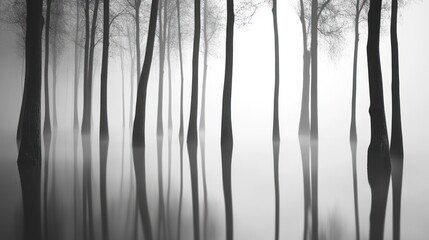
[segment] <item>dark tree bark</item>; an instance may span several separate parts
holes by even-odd
[[[317,91],[318,81],[318,35],[317,37],[318,31],[318,0],[312,0],[311,9],[311,22],[312,20],[311,29],[311,126],[310,131],[311,161],[311,184],[312,192],[311,190],[312,202],[312,240],[318,240],[318,105],[317,101],[318,95]]]
[[[156,27],[157,13],[158,8],[159,0],[152,0],[151,12],[150,15],[149,28],[147,40],[146,51],[141,75],[138,83],[137,96],[137,101],[136,106],[134,123],[133,130],[133,146],[145,146],[145,139],[144,141],[145,133],[145,117],[147,85],[149,77],[151,64],[152,61],[154,44]]]
[[[178,28],[178,37],[179,55],[180,75],[181,79],[180,88],[180,119],[179,134],[180,156],[180,176],[179,197],[178,216],[177,235],[177,239],[180,240],[181,238],[181,216],[182,210],[183,188],[183,160],[184,138],[184,128],[183,124],[184,120],[183,113],[183,92],[184,78],[182,50],[181,30],[180,9],[180,0],[176,0],[177,20]]]
[[[397,28],[398,0],[392,0],[391,27],[391,41],[392,63],[392,128],[392,132],[390,150],[392,173],[393,206],[393,240],[400,240],[400,230],[401,208],[402,178],[403,172],[403,160],[404,156],[403,149],[403,145],[401,121],[400,98],[399,69],[399,60],[398,45]]]
[[[86,73],[87,77],[84,88],[84,104],[83,111],[82,130],[82,134],[90,134],[91,128],[92,103],[92,95],[93,73],[94,52],[95,46],[95,34],[97,26],[97,19],[99,4],[99,0],[95,0],[93,15],[91,30],[89,50],[89,54],[87,63],[88,65],[88,72]]]
[[[44,74],[44,81],[45,103],[45,113],[43,134],[46,137],[51,134],[50,111],[49,102],[49,55],[50,55],[49,51],[50,47],[49,43],[50,37],[50,29],[51,7],[51,1],[53,0],[47,0],[46,18],[45,31],[45,53]]]
[[[274,104],[273,127],[273,134],[272,138],[273,142],[274,169],[274,176],[275,198],[275,240],[279,240],[279,233],[280,211],[280,202],[279,179],[279,147],[280,143],[279,126],[279,115],[278,111],[279,105],[279,79],[280,75],[279,64],[279,38],[278,34],[277,11],[277,0],[273,0],[272,5],[273,22],[274,32],[275,59],[275,76],[274,99]]]
[[[141,59],[140,40],[140,12],[141,0],[135,0],[135,29],[136,27],[135,34],[136,32],[135,40],[136,50],[137,68],[136,66],[137,74],[137,78],[139,78],[141,73],[140,70],[141,72],[140,66],[141,68]]]
[[[196,240],[200,239],[199,218],[198,174],[197,157],[198,136],[197,135],[197,121],[198,99],[198,81],[199,53],[200,43],[201,21],[201,0],[194,0],[194,33],[193,48],[192,71],[192,82],[191,105],[187,139],[188,152],[189,156],[190,166],[191,180],[192,196],[193,212],[194,234],[194,239]]]
[[[231,99],[232,85],[233,63],[233,52],[234,22],[235,18],[234,13],[234,0],[227,0],[227,16],[226,39],[226,52],[225,75],[224,87],[223,91],[222,114],[221,137],[222,172],[225,203],[226,221],[226,240],[233,240],[233,210],[232,197],[231,174],[232,155],[233,147],[232,123],[231,120]]]
[[[368,151],[368,179],[372,194],[370,220],[370,240],[383,239],[386,204],[389,186],[391,168],[390,167],[389,145],[386,125],[384,105],[383,94],[382,76],[379,51],[380,25],[381,8],[382,0],[371,0],[368,15],[368,32],[367,55],[369,80],[370,100],[370,106],[369,111],[371,122],[371,139]]]
[[[109,140],[108,120],[107,107],[107,90],[108,70],[109,48],[109,28],[110,22],[109,18],[110,12],[110,0],[103,0],[103,38],[102,61],[101,71],[100,114],[100,128],[99,132],[100,148],[100,194],[101,206],[102,228],[102,239],[109,240],[108,227],[108,218],[107,195],[106,181],[107,169],[107,160]]]
[[[42,8],[43,2],[40,0],[26,0],[26,7],[27,12],[26,21],[26,37],[25,41],[26,77],[25,95],[23,97],[23,106],[20,107],[26,109],[22,112],[22,138],[19,147],[18,157],[17,161],[21,184],[24,213],[24,239],[33,239],[38,240],[42,238],[41,223],[40,193],[41,187],[40,183],[41,173],[41,140],[40,121],[42,68],[42,40],[41,38],[43,25]]]

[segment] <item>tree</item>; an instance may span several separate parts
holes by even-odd
[[[398,0],[392,0],[391,19],[390,31],[391,35],[392,69],[392,85],[391,89],[392,93],[392,126],[390,152],[390,156],[392,175],[393,205],[393,240],[400,240],[400,225],[401,203],[402,182],[403,166],[403,160],[404,156],[403,149],[403,145],[401,121],[400,95],[399,74],[399,58],[398,47],[397,26],[398,4]]]
[[[51,1],[53,0],[47,0],[46,18],[45,33],[45,53],[44,74],[44,80],[45,102],[45,113],[44,126],[44,130],[43,132],[45,137],[46,137],[51,134],[51,129],[49,109],[49,55],[49,44],[50,34],[49,36],[50,31],[50,27],[51,5]]]
[[[274,37],[275,59],[275,76],[274,99],[273,127],[273,133],[272,137],[273,143],[274,169],[275,200],[275,240],[279,240],[279,233],[280,211],[280,203],[279,180],[279,147],[280,143],[279,124],[279,116],[278,112],[279,102],[279,80],[280,76],[279,61],[279,38],[278,33],[277,10],[277,0],[272,0],[272,9],[273,19]]]
[[[226,222],[226,240],[233,240],[233,212],[231,180],[231,167],[232,161],[233,141],[231,117],[231,99],[232,85],[233,63],[233,52],[234,22],[235,18],[234,11],[234,0],[227,0],[227,16],[226,39],[226,51],[225,76],[223,93],[222,112],[221,139],[222,170],[223,187],[225,200]]]
[[[41,218],[40,199],[41,156],[40,127],[41,84],[42,64],[42,51],[41,46],[42,42],[41,38],[43,25],[42,8],[43,2],[40,0],[26,0],[27,13],[26,20],[26,37],[25,46],[26,52],[25,56],[26,60],[26,77],[27,75],[25,98],[23,95],[23,106],[20,108],[26,108],[23,113],[22,128],[22,137],[17,160],[21,183],[24,211],[24,239],[41,239],[41,229],[40,222]]]
[[[370,100],[370,106],[369,111],[371,122],[371,139],[368,151],[368,179],[371,190],[370,236],[370,240],[383,239],[386,204],[390,178],[390,173],[391,169],[390,164],[388,135],[387,134],[384,105],[381,66],[380,61],[379,50],[380,30],[381,0],[371,0],[368,15],[368,31],[367,54],[369,82]]]
[[[196,240],[200,239],[199,222],[199,212],[198,179],[197,152],[198,139],[197,132],[197,120],[198,98],[198,81],[199,51],[200,43],[201,21],[201,0],[194,0],[194,35],[193,46],[192,69],[192,83],[191,102],[191,106],[188,129],[187,142],[190,165],[191,179],[192,197],[193,211],[194,233],[194,239]]]

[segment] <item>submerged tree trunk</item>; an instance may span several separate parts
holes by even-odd
[[[274,35],[275,57],[275,76],[274,99],[274,103],[273,126],[273,133],[272,137],[273,145],[274,167],[274,176],[275,198],[275,240],[279,240],[280,204],[279,179],[279,147],[280,143],[279,124],[279,115],[278,111],[279,105],[279,79],[280,75],[279,66],[279,38],[278,34],[277,11],[277,0],[273,0],[272,10],[273,18]]]
[[[83,111],[82,130],[82,134],[89,134],[91,130],[91,126],[92,104],[92,95],[93,73],[94,52],[95,46],[95,35],[97,24],[97,18],[98,12],[99,0],[95,0],[93,16],[92,23],[90,39],[89,51],[88,62],[87,60],[88,67],[87,65],[88,72],[86,73],[87,77],[84,90],[84,104]]]
[[[388,136],[386,126],[383,93],[382,76],[379,51],[380,25],[381,8],[382,0],[371,0],[368,15],[368,32],[367,55],[369,80],[370,100],[370,106],[369,110],[371,122],[371,139],[368,151],[368,179],[372,194],[370,220],[370,240],[383,239],[386,204],[390,179],[390,161]]]
[[[201,0],[194,0],[194,34],[193,47],[192,70],[192,82],[191,105],[189,123],[188,129],[187,142],[190,165],[191,181],[192,195],[193,213],[194,239],[196,240],[200,239],[199,218],[198,174],[197,157],[198,136],[197,135],[197,122],[198,100],[198,81],[199,51],[200,43],[201,21]]]
[[[317,102],[318,95],[317,91],[318,85],[318,31],[318,0],[312,0],[311,15],[311,61],[311,122],[310,135],[311,157],[311,184],[312,192],[311,190],[312,202],[312,240],[318,240],[318,100]]]
[[[397,32],[397,24],[398,0],[392,0],[391,29],[391,41],[392,63],[392,132],[390,150],[392,173],[393,206],[393,240],[400,240],[400,230],[401,208],[402,178],[403,172],[403,157],[404,159],[401,120],[400,97],[399,70],[399,60]]]
[[[180,75],[181,79],[180,86],[180,123],[179,130],[180,164],[180,175],[179,198],[178,214],[177,235],[177,239],[180,240],[181,238],[181,216],[182,210],[183,188],[183,159],[184,137],[184,130],[183,103],[183,92],[184,78],[182,50],[181,30],[180,11],[180,0],[176,0],[176,4],[178,29],[178,39],[179,53]]]
[[[221,137],[222,172],[223,186],[225,202],[226,230],[226,240],[233,240],[233,210],[232,197],[231,174],[232,157],[233,147],[232,123],[231,120],[231,99],[232,85],[233,63],[233,48],[234,26],[234,22],[235,18],[234,13],[234,0],[227,0],[227,16],[226,39],[226,52],[225,75],[224,87],[223,91],[222,114]]]
[[[51,134],[50,112],[49,101],[49,55],[50,55],[49,51],[50,47],[49,43],[50,37],[50,27],[51,5],[51,1],[53,0],[47,0],[46,18],[45,31],[45,54],[44,77],[45,107],[45,113],[44,124],[43,133],[45,137],[50,136]]]
[[[24,108],[22,122],[22,137],[19,148],[19,152],[17,161],[21,184],[24,214],[24,239],[31,239],[38,240],[42,238],[41,225],[41,209],[40,194],[41,186],[40,182],[41,174],[41,161],[40,118],[41,98],[42,50],[42,42],[41,38],[43,25],[42,8],[43,2],[40,0],[26,0],[26,7],[27,12],[26,21],[26,37],[25,41],[26,61],[26,75],[27,77],[22,108]]]

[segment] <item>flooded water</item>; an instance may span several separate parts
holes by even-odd
[[[85,232],[90,239],[143,239],[148,226],[155,238],[176,239],[179,232],[182,239],[191,239],[193,235],[193,214],[188,151],[185,143],[183,154],[183,196],[180,204],[180,146],[178,136],[171,135],[171,146],[168,136],[163,139],[162,153],[157,155],[158,147],[156,141],[148,141],[146,148],[133,151],[130,145],[129,130],[111,132],[109,142],[100,147],[97,134],[90,138],[79,136],[76,146],[71,132],[59,131],[53,135],[49,152],[43,152],[42,178],[42,226],[49,239],[83,239]],[[275,219],[275,207],[273,146],[270,141],[238,137],[234,144],[232,159],[232,190],[234,239],[274,239]],[[355,239],[356,233],[352,164],[349,144],[334,137],[320,142],[319,152],[318,203],[318,217],[319,239]],[[281,140],[279,151],[279,219],[280,239],[302,239],[312,234],[312,207],[305,207],[303,168],[299,137]],[[204,239],[225,239],[225,216],[221,166],[221,150],[216,138],[208,135],[199,142],[198,152],[200,232]],[[427,234],[428,215],[425,206],[429,190],[426,185],[424,169],[429,164],[419,154],[406,154],[403,182],[401,234],[404,239],[424,239]],[[1,239],[19,239],[22,234],[23,216],[21,186],[16,162],[17,154],[13,133],[2,134],[1,183],[2,187],[1,210]],[[357,181],[359,231],[361,239],[367,239],[369,229],[370,191],[366,175],[366,145],[358,142]],[[385,229],[385,239],[392,239],[392,216],[391,193],[389,191]],[[106,173],[106,196],[101,197],[100,162],[107,158]],[[205,145],[204,166],[200,146]],[[158,171],[159,156],[162,162],[162,171]],[[103,215],[102,200],[106,205],[106,215]],[[107,225],[103,228],[104,220]]]

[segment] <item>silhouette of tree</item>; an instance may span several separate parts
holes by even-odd
[[[38,240],[42,238],[41,233],[41,225],[40,192],[41,164],[40,119],[42,59],[42,42],[41,38],[43,25],[42,8],[43,2],[40,0],[26,0],[26,7],[27,11],[26,18],[26,42],[25,40],[26,73],[27,78],[25,87],[27,90],[24,95],[27,95],[23,101],[23,106],[26,110],[23,112],[22,127],[22,138],[19,147],[18,159],[17,160],[21,183],[22,195],[24,210],[24,239],[33,239]]]
[[[398,0],[392,0],[390,32],[391,36],[392,68],[392,126],[390,152],[390,157],[392,172],[393,207],[393,240],[400,240],[400,225],[401,203],[402,184],[403,164],[404,153],[403,152],[403,145],[401,119],[400,96],[399,73],[399,61],[397,27],[398,4]]]
[[[234,26],[235,15],[234,14],[234,0],[227,0],[227,16],[226,39],[226,52],[225,75],[225,79],[223,92],[222,113],[221,138],[222,171],[223,186],[225,202],[226,220],[226,240],[233,240],[233,207],[232,200],[231,177],[232,151],[233,151],[233,139],[231,117],[231,100],[232,84],[233,62],[233,48]]]
[[[370,95],[370,106],[369,110],[371,121],[371,139],[368,151],[368,179],[371,190],[371,194],[370,233],[370,240],[375,239],[383,239],[386,204],[390,178],[390,173],[391,169],[390,164],[388,135],[387,134],[384,106],[383,94],[382,77],[379,52],[380,24],[380,18],[382,6],[382,0],[371,0],[368,15],[368,33],[367,54]]]

